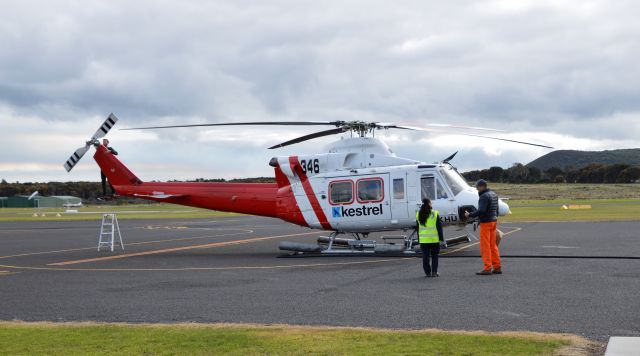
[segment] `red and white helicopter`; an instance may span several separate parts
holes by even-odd
[[[68,172],[72,169],[92,145],[96,148],[94,159],[119,195],[202,208],[277,218],[298,225],[332,232],[329,236],[318,240],[318,244],[282,242],[279,249],[301,254],[366,254],[377,253],[403,255],[418,253],[415,216],[423,198],[430,198],[435,209],[440,211],[443,226],[468,226],[463,211],[477,209],[478,194],[449,162],[455,154],[435,164],[396,156],[383,141],[371,136],[376,130],[399,129],[442,133],[447,131],[442,128],[489,130],[483,128],[433,124],[438,129],[371,122],[356,121],[308,122],[255,122],[184,125],[131,128],[125,130],[176,128],[181,127],[271,125],[335,126],[331,129],[310,134],[270,147],[273,149],[329,135],[351,132],[352,136],[328,144],[323,153],[273,157],[269,163],[274,169],[276,183],[143,182],[98,140],[106,135],[119,119],[112,113],[91,138],[63,164]],[[411,232],[400,237],[398,243],[381,243],[375,240],[366,240],[370,232],[398,231]],[[508,139],[465,133],[455,133],[548,148],[552,147]],[[500,199],[499,214],[504,216],[510,212],[507,204]],[[447,240],[448,244],[468,240],[469,234],[459,238]],[[352,238],[336,238],[340,234],[348,234]]]

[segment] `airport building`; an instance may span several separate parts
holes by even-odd
[[[43,208],[60,207],[81,206],[82,204],[81,198],[70,196],[37,196],[30,200],[29,201],[29,196],[23,195],[18,195],[11,197],[0,197],[0,207],[5,208],[34,208],[38,207]]]

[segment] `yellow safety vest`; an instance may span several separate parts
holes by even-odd
[[[419,243],[439,243],[439,237],[436,225],[437,219],[439,219],[439,211],[433,209],[431,213],[427,219],[424,225],[419,222],[419,210],[416,214],[416,219],[418,222],[419,228],[418,233],[419,239]]]

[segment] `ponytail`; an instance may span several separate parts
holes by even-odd
[[[418,221],[421,225],[425,225],[427,220],[427,219],[431,213],[432,208],[430,207],[430,203],[431,203],[430,199],[427,198],[422,200],[422,205],[419,211],[418,217]]]

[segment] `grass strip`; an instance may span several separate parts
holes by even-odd
[[[120,324],[74,323],[38,323],[0,322],[0,353],[15,355],[63,354],[68,355],[209,355],[214,354],[237,355],[368,355],[496,355],[500,354],[519,355],[548,355],[569,352],[579,354],[593,346],[588,340],[570,335],[527,333],[497,333],[424,330],[419,331],[325,327],[303,327],[279,325],[268,326],[232,324]]]
[[[511,208],[512,215],[500,217],[500,221],[507,222],[550,221],[634,221],[640,220],[640,200],[631,200],[627,199],[615,200],[611,199],[599,200],[592,200],[559,200],[543,201],[521,200],[513,200],[508,202]],[[563,206],[575,205],[591,205],[590,209],[580,209],[574,210],[568,209],[564,209]]]

